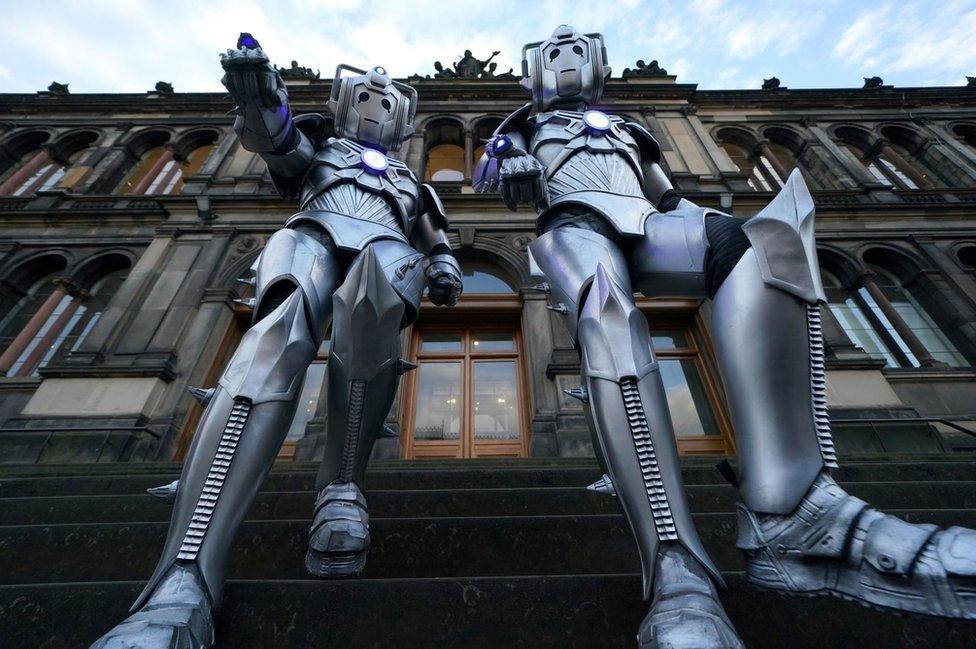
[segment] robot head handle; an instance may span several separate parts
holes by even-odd
[[[403,141],[413,133],[413,124],[417,106],[417,91],[410,86],[393,80],[384,68],[377,66],[368,71],[341,64],[337,68],[333,82],[328,107],[334,118],[336,133],[340,136],[368,145],[394,151],[399,149]],[[343,76],[343,71],[353,72],[356,76]]]
[[[569,105],[590,104],[598,102],[602,96],[605,80],[609,78],[612,69],[608,65],[603,36],[598,33],[580,34],[571,26],[559,25],[548,40],[526,44],[522,50],[522,86],[532,93],[534,106],[537,111],[548,110],[559,105]]]

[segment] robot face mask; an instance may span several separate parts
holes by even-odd
[[[367,72],[341,63],[337,68],[333,83],[328,107],[334,117],[336,133],[340,136],[387,150],[398,150],[404,140],[413,133],[413,121],[417,106],[417,91],[404,83],[393,81],[382,67],[375,67]],[[353,72],[358,76],[341,77],[343,69]]]
[[[526,44],[523,48],[523,73],[522,86],[533,94],[534,107],[538,111],[548,110],[558,104],[597,103],[602,95],[605,80],[611,75],[610,67],[606,64],[607,58],[602,34],[579,34],[570,26],[562,25],[556,29],[548,40]]]

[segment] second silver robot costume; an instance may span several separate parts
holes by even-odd
[[[524,202],[537,206],[539,236],[529,247],[531,270],[550,284],[554,311],[560,313],[581,353],[581,388],[569,392],[585,403],[597,456],[606,473],[600,486],[617,497],[636,539],[642,565],[645,597],[654,600],[637,636],[642,647],[726,648],[743,646],[715,595],[722,578],[696,534],[682,485],[674,432],[645,317],[634,305],[634,290],[650,297],[675,296],[712,299],[710,327],[737,437],[739,464],[739,547],[746,553],[748,581],[760,587],[805,595],[829,594],[901,611],[961,618],[976,617],[971,585],[976,573],[976,533],[967,529],[914,525],[884,514],[843,491],[829,475],[837,465],[828,421],[820,307],[825,301],[814,240],[814,205],[800,174],[795,170],[771,204],[747,221],[681,200],[662,170],[660,147],[641,125],[590,107],[600,101],[609,70],[602,37],[561,26],[546,40],[523,47],[523,84],[533,101],[508,117],[487,144],[474,181],[481,191],[497,190],[511,209]]]
[[[444,209],[430,185],[421,185],[403,163],[386,156],[410,136],[418,99],[411,87],[393,81],[381,67],[366,71],[339,65],[328,104],[337,136],[320,141],[326,120],[317,115],[292,118],[285,86],[254,38],[242,33],[237,48],[222,56],[225,85],[238,105],[235,129],[244,148],[261,154],[281,195],[299,198],[301,210],[270,238],[255,265],[254,320],[213,391],[202,393],[207,403],[179,482],[169,532],[156,571],[134,605],[133,614],[93,645],[98,648],[151,647],[185,649],[209,646],[213,640],[212,610],[220,601],[231,542],[271,466],[288,430],[303,377],[331,323],[332,331],[328,375],[328,418],[325,455],[318,476],[318,490],[306,564],[311,573],[327,577],[351,576],[363,569],[369,544],[368,510],[360,487],[369,455],[393,400],[399,376],[412,366],[400,358],[400,330],[415,320],[425,284],[434,303],[454,305],[461,291],[460,269],[447,243]]]

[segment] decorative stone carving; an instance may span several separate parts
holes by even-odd
[[[966,77],[967,81],[967,87],[976,87],[976,76],[968,76]]]
[[[874,76],[869,78],[864,78],[864,82],[863,89],[873,89],[882,87],[884,83],[882,78],[878,76]]]
[[[48,86],[47,91],[53,95],[58,95],[62,96],[70,94],[69,88],[69,84],[63,84],[55,81],[51,81],[53,82]]]
[[[764,79],[762,85],[761,89],[769,91],[781,89],[781,81],[776,77],[774,76],[768,79]]]
[[[432,78],[439,79],[487,79],[491,78],[516,79],[512,67],[506,72],[496,74],[497,63],[490,61],[500,52],[495,50],[487,60],[480,60],[475,57],[470,50],[465,50],[464,54],[457,61],[452,64],[452,68],[447,68],[439,61],[434,62],[435,73]],[[415,74],[408,78],[412,79],[431,78],[429,74],[425,77]]]
[[[155,85],[154,88],[156,92],[162,95],[170,95],[174,94],[174,88],[172,83],[162,81],[158,81]]]
[[[289,68],[273,66],[283,79],[307,79],[316,80],[320,79],[320,70],[313,71],[310,67],[299,66],[296,60],[292,60]]]
[[[622,74],[622,78],[646,78],[668,76],[667,70],[660,67],[657,60],[652,60],[649,65],[642,60],[638,60],[635,65],[635,68],[625,68]]]
[[[235,243],[235,249],[241,253],[246,253],[256,248],[259,242],[254,236],[245,236],[238,239]]]

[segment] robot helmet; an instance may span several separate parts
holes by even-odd
[[[377,66],[367,72],[341,63],[337,68],[333,82],[328,107],[334,117],[335,131],[340,136],[387,150],[398,151],[403,141],[413,133],[413,122],[417,107],[417,91],[410,86],[393,80],[384,68]],[[343,70],[353,72],[356,76],[342,76]]]
[[[547,110],[560,103],[597,103],[602,95],[605,80],[610,77],[611,69],[607,63],[607,56],[602,35],[598,33],[580,34],[571,26],[559,25],[548,40],[523,45],[522,76],[521,85],[533,95],[534,108],[538,111]]]

